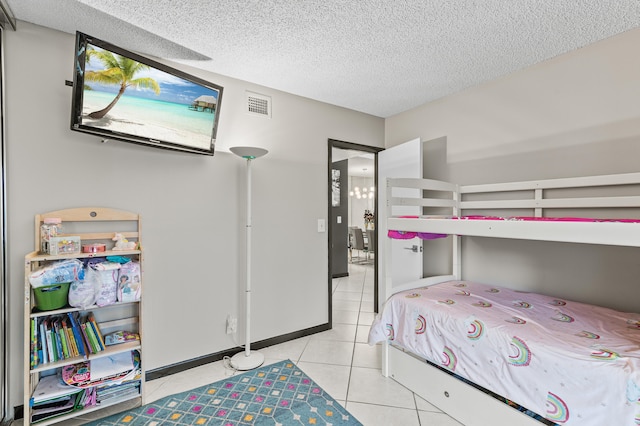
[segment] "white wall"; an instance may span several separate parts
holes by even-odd
[[[637,138],[640,120],[640,57],[634,53],[640,40],[640,29],[636,29],[541,63],[499,79],[466,90],[387,119],[385,140],[386,146],[392,146],[420,135],[424,141],[446,136],[448,141],[448,162],[460,162],[525,152],[541,151],[566,146],[572,146],[632,138]]]
[[[640,39],[640,28],[542,63],[505,77],[461,92],[387,119],[385,125],[385,145],[389,147],[418,136],[428,145],[425,161],[425,177],[449,180],[462,184],[498,182],[640,171],[640,56],[636,54]],[[463,277],[541,292],[640,313],[638,278],[640,274],[639,249],[466,238],[463,244]],[[443,272],[441,264],[427,265],[439,274]],[[424,250],[430,252],[429,245],[444,246],[444,242],[430,242]]]
[[[235,340],[225,334],[225,317],[229,312],[241,317],[239,330],[243,330],[244,188],[245,162],[224,151],[234,145],[253,145],[267,148],[271,153],[253,163],[254,213],[253,223],[254,259],[253,340],[262,340],[326,323],[328,306],[327,234],[317,232],[317,219],[327,216],[327,140],[331,138],[379,147],[383,145],[384,121],[377,118],[165,61],[161,61],[224,86],[216,155],[211,157],[177,153],[115,141],[103,144],[95,137],[70,131],[71,88],[64,85],[65,80],[72,80],[74,36],[19,21],[17,32],[5,32],[8,227],[9,377],[10,406],[22,405],[23,337],[23,256],[34,249],[33,217],[37,213],[82,206],[103,206],[140,212],[143,219],[142,235],[145,252],[144,293],[145,363],[149,370],[229,349],[244,341],[241,332]],[[271,120],[245,114],[245,90],[272,96],[273,116]]]

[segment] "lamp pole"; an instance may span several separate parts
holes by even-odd
[[[237,353],[231,359],[231,366],[238,370],[250,370],[258,367],[264,363],[264,356],[260,353],[256,351],[251,351],[250,346],[251,342],[250,338],[251,316],[251,264],[252,242],[252,180],[251,165],[252,161],[267,154],[267,150],[255,147],[234,147],[229,150],[239,157],[246,159],[246,176],[247,180],[246,205],[246,273],[245,296],[245,307],[246,311],[245,320],[245,348],[244,352]]]

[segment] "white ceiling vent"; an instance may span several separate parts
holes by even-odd
[[[271,97],[247,91],[246,93],[247,99],[247,112],[252,115],[256,115],[264,117],[271,118]]]

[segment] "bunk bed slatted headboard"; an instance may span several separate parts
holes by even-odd
[[[519,182],[472,185],[460,185],[428,179],[392,178],[387,179],[387,201],[388,217],[391,217],[391,210],[393,206],[407,205],[433,208],[437,207],[452,208],[451,215],[462,214],[454,211],[483,210],[524,209],[533,210],[533,217],[543,217],[544,210],[553,209],[624,208],[640,208],[640,195],[606,195],[606,187],[615,188],[634,185],[640,187],[640,173],[627,173],[629,174],[594,176]],[[600,188],[605,195],[593,196],[580,196],[545,198],[549,190],[593,189]],[[418,198],[393,197],[393,188],[410,188],[437,193],[440,197]],[[470,194],[491,194],[495,199],[466,200]]]
[[[634,185],[640,185],[640,173],[628,173],[628,174],[593,176],[532,181],[492,184],[470,185],[460,186],[460,193],[463,199],[467,196],[473,194],[497,194],[520,193],[522,198],[514,199],[501,198],[497,200],[461,201],[460,206],[461,210],[484,209],[534,209],[533,217],[543,217],[545,209],[632,208],[640,208],[640,195],[628,196],[611,195],[607,189],[611,190]],[[547,194],[553,190],[578,190],[581,189],[600,189],[603,195],[593,196],[576,196],[547,198]]]
[[[392,208],[395,206],[411,206],[434,207],[448,207],[455,210],[459,207],[458,202],[458,193],[461,191],[459,185],[446,182],[428,179],[402,178],[387,178],[387,217],[392,217]],[[441,198],[403,197],[394,196],[394,188],[403,188],[418,189],[424,191],[432,191],[445,195]]]

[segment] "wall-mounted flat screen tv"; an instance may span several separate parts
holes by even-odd
[[[222,87],[77,31],[76,37],[71,126],[72,130],[98,135],[104,139],[113,139],[157,147],[213,156],[214,152],[223,91]]]

